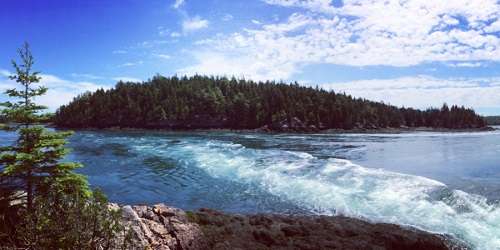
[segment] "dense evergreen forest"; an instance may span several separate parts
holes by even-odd
[[[392,127],[397,128],[404,126],[411,127],[426,127],[459,129],[484,127],[487,123],[470,108],[443,105],[440,109],[433,108],[423,111],[410,108],[400,108],[382,103],[370,101],[323,89],[301,86],[296,83],[289,84],[272,82],[257,82],[234,78],[197,76],[187,77],[164,77],[158,75],[144,83],[120,82],[112,89],[85,93],[77,97],[69,104],[61,107],[56,113],[54,121],[57,126],[75,128],[101,128],[118,127],[141,128],[171,128],[175,129],[206,128],[252,129],[264,127],[271,130],[314,129],[326,129],[335,128],[342,129],[365,128],[371,129]]]
[[[500,125],[500,116],[486,116],[485,119],[487,124],[490,125]]]

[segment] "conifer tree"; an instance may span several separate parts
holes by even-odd
[[[2,186],[2,190],[14,189],[18,191],[23,190],[24,199],[29,212],[33,206],[34,198],[47,192],[62,191],[68,191],[69,188],[84,195],[88,195],[89,191],[87,183],[84,177],[72,171],[81,165],[70,162],[61,162],[62,157],[69,152],[64,146],[66,143],[65,138],[72,134],[68,132],[51,132],[39,124],[48,117],[41,112],[47,108],[34,102],[35,98],[46,93],[48,88],[36,85],[41,81],[40,72],[33,71],[34,60],[28,44],[26,42],[23,47],[18,50],[21,62],[11,61],[16,73],[9,78],[20,84],[20,88],[9,89],[5,92],[8,96],[18,100],[14,102],[9,101],[1,104],[3,113],[11,123],[10,129],[17,131],[19,136],[15,145],[0,148],[0,175],[4,181],[0,183],[9,187]],[[18,199],[19,203],[19,197],[3,197],[4,200]],[[13,193],[6,192],[7,196]]]
[[[48,88],[37,85],[41,79],[38,72],[31,70],[34,62],[28,43],[19,50],[22,63],[12,62],[16,72],[10,78],[21,85],[20,89],[8,89],[5,94],[18,101],[1,103],[1,112],[9,123],[8,128],[17,132],[18,138],[13,146],[0,147],[0,248],[11,249],[128,249],[133,247],[129,232],[120,222],[121,210],[109,210],[107,198],[99,191],[91,192],[84,176],[72,172],[81,165],[71,162],[63,162],[63,158],[68,152],[65,139],[72,133],[68,132],[54,132],[44,128],[41,123],[47,120],[48,115],[41,112],[46,108],[35,103],[35,98],[46,93]]]

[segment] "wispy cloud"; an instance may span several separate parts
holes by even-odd
[[[174,9],[177,9],[183,5],[185,1],[183,0],[175,0],[175,1],[172,6]]]
[[[77,73],[73,73],[72,72],[71,77],[76,78],[82,78],[89,79],[93,80],[104,79],[104,77],[92,74],[83,74]]]
[[[116,67],[130,67],[134,66],[141,65],[145,62],[141,60],[138,61],[132,62],[127,62],[119,65]]]
[[[241,69],[250,68],[255,78],[269,77],[274,79],[287,78],[300,71],[304,65],[321,63],[352,66],[371,66],[375,65],[405,67],[430,62],[452,62],[458,66],[477,66],[477,61],[500,61],[500,39],[498,33],[491,33],[500,29],[500,4],[495,0],[428,1],[412,0],[403,1],[389,0],[344,0],[342,6],[334,6],[332,0],[263,0],[267,3],[301,11],[292,14],[285,20],[230,34],[218,35],[197,44],[203,44],[193,54],[210,54],[220,59],[219,63],[224,64],[221,68],[233,69],[235,61],[230,58],[240,58],[251,65],[241,65]],[[199,61],[189,70],[202,70],[207,68],[204,61]],[[201,60],[207,59],[194,55]]]
[[[376,101],[383,101],[394,105],[419,108],[439,107],[445,102],[449,104],[463,105],[477,109],[492,107],[500,107],[500,77],[484,78],[453,78],[445,79],[426,76],[413,76],[391,79],[377,79],[325,84],[320,86],[327,89],[332,89],[338,92],[345,92],[354,96],[365,98]]]
[[[112,51],[112,54],[125,54],[128,52],[125,50],[116,50]]]
[[[12,73],[6,70],[0,69],[0,76],[6,77],[10,77],[8,76],[12,75]]]
[[[169,35],[170,32],[168,31],[170,30],[162,26],[158,26],[160,27],[157,27],[158,33],[159,36],[163,37]]]
[[[112,79],[116,81],[131,82],[142,82],[142,80],[138,78],[123,76],[119,77],[113,77]]]
[[[448,66],[456,68],[474,68],[483,66],[483,63],[479,62],[459,62],[457,63],[451,63],[447,64]]]
[[[153,56],[163,59],[171,59],[171,56],[167,54],[162,54],[157,53],[153,54]]]
[[[233,18],[233,15],[229,14],[225,14],[221,19],[223,21],[227,21],[225,22],[233,20],[234,16]]]
[[[251,23],[258,25],[263,24],[259,21],[254,19],[250,21],[253,22]]]
[[[41,74],[41,80],[39,84],[48,87],[48,91],[45,95],[35,98],[37,102],[48,107],[50,111],[55,111],[59,107],[64,104],[69,103],[74,97],[87,91],[94,91],[101,88],[105,89],[109,86],[92,82],[82,81],[74,81],[66,80],[54,75],[46,74]],[[13,88],[20,87],[15,82],[4,77],[0,79],[0,91],[3,91],[9,88]],[[0,70],[0,72],[9,72],[4,70]]]
[[[210,22],[207,20],[197,15],[193,17],[188,12],[183,9],[185,8],[180,8],[184,5],[185,1],[183,0],[176,0],[172,7],[177,10],[180,15],[182,16],[182,20],[181,24],[182,28],[182,31],[184,35],[188,34],[188,33],[203,29],[208,27]],[[176,32],[172,32],[170,37],[178,37],[182,34]]]
[[[182,23],[182,28],[185,33],[190,32],[206,28],[209,26],[209,21],[198,16],[196,16],[192,18],[186,18]]]
[[[174,32],[170,33],[170,35],[172,38],[176,38],[181,36],[182,35],[178,32]]]

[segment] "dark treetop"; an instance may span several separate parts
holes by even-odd
[[[54,120],[55,124],[62,127],[83,128],[102,128],[117,127],[140,128],[170,128],[177,129],[210,128],[253,129],[265,126],[272,130],[278,130],[284,126],[318,129],[337,129],[402,127],[427,127],[457,129],[480,128],[485,126],[485,121],[471,109],[455,106],[449,107],[445,104],[440,109],[432,108],[423,111],[410,108],[402,108],[358,98],[318,88],[301,86],[296,83],[290,84],[271,82],[257,82],[246,80],[202,76],[184,77],[165,77],[157,75],[150,80],[142,83],[126,82],[118,82],[114,88],[109,90],[98,90],[92,93],[88,92],[77,97],[69,104],[61,107],[56,113]]]

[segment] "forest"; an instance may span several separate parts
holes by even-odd
[[[167,77],[157,75],[145,82],[118,82],[114,88],[81,94],[68,104],[60,107],[57,111],[53,120],[56,126],[72,128],[160,128],[181,129],[212,128],[245,129],[267,128],[271,130],[279,130],[285,128],[304,127],[315,129],[367,129],[413,127],[424,127],[457,129],[480,128],[486,126],[485,120],[469,108],[444,105],[439,108],[431,108],[423,110],[395,106],[353,97],[344,93],[338,93],[317,87],[308,87],[293,83],[276,82],[272,81],[260,82],[234,78],[201,76]]]
[[[485,119],[486,123],[489,125],[500,125],[500,116],[486,116]]]

